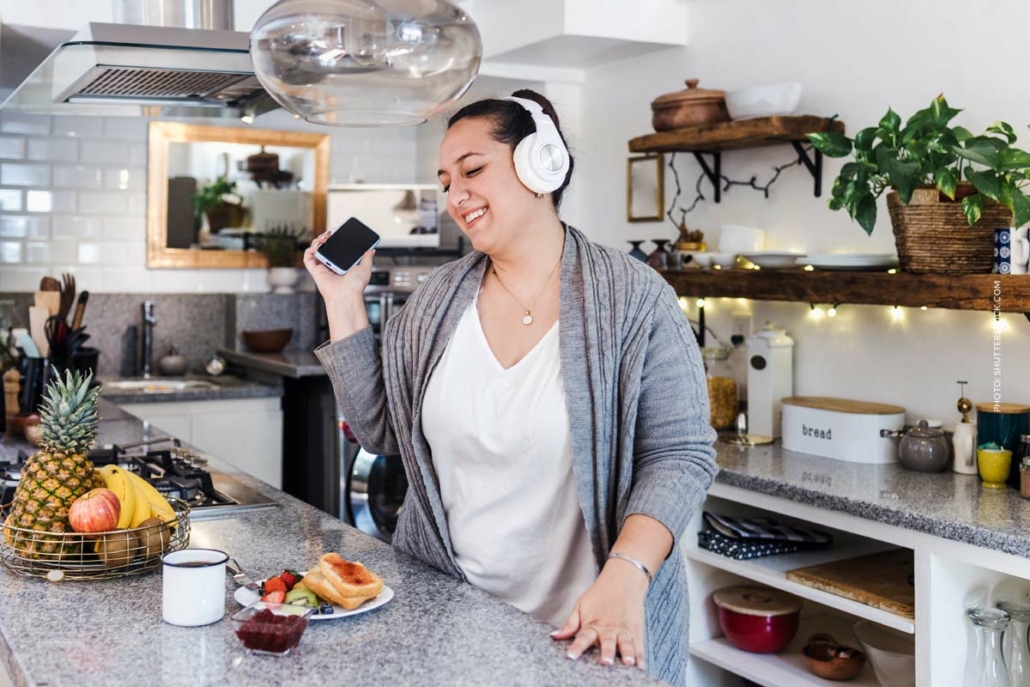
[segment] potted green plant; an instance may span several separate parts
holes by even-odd
[[[289,294],[294,292],[293,288],[299,278],[297,266],[304,249],[302,241],[307,235],[307,228],[292,229],[286,226],[277,226],[264,233],[254,235],[253,240],[254,247],[267,258],[269,265],[268,281],[273,288],[273,293]]]
[[[943,272],[976,273],[990,272],[993,258],[993,228],[1030,222],[1030,203],[1023,190],[1030,178],[1030,154],[1013,146],[1017,138],[1010,124],[998,121],[979,136],[950,123],[962,110],[951,108],[943,96],[938,96],[927,109],[918,111],[903,124],[899,115],[890,109],[877,126],[864,128],[852,139],[837,133],[816,133],[808,136],[815,147],[829,157],[851,157],[834,181],[829,207],[834,210],[844,209],[869,235],[877,219],[876,199],[889,190],[887,201],[902,270],[913,272]]]
[[[236,184],[221,176],[213,182],[203,187],[193,198],[194,209],[197,215],[203,215],[207,217],[209,228],[212,233],[217,233],[224,228],[242,226],[246,216],[243,200],[237,189]]]

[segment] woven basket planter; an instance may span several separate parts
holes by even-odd
[[[990,201],[985,202],[981,218],[970,227],[959,201],[941,201],[937,188],[915,190],[908,207],[902,203],[895,192],[888,193],[887,202],[901,268],[903,272],[920,273],[988,274],[993,269],[994,228],[1012,226],[1012,212],[1003,205]]]

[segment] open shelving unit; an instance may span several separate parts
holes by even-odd
[[[673,287],[678,295],[694,297],[736,297],[749,299],[831,304],[859,304],[957,309],[962,310],[994,311],[997,290],[1000,312],[1030,314],[1030,276],[982,274],[962,275],[893,273],[879,272],[805,271],[801,269],[732,269],[716,270],[686,269],[678,271],[664,271],[663,276]]]
[[[766,687],[822,687],[842,683],[825,680],[814,675],[807,670],[801,652],[809,636],[815,633],[824,632],[833,636],[838,642],[860,649],[860,645],[852,632],[852,621],[827,614],[821,614],[801,619],[797,633],[789,645],[779,652],[770,654],[754,654],[737,649],[724,636],[693,644],[690,649],[691,655],[706,661]],[[860,687],[876,687],[880,685],[868,661],[858,676],[844,684]]]
[[[810,151],[804,147],[808,134],[824,132],[844,133],[845,125],[841,120],[807,115],[795,116],[777,116],[724,122],[659,132],[634,138],[629,141],[629,152],[648,154],[682,152],[692,153],[713,186],[713,201],[719,203],[721,199],[721,155],[723,151],[789,144],[793,146],[801,162],[814,178],[814,196],[819,197],[822,191],[822,153],[814,149]]]

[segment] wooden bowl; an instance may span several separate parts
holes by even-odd
[[[807,669],[814,674],[824,679],[838,681],[850,680],[857,676],[863,669],[866,661],[865,655],[860,651],[847,646],[838,644],[834,638],[828,634],[820,633],[811,636],[802,652]]]
[[[265,353],[277,353],[283,350],[291,340],[293,333],[293,329],[280,329],[278,330],[248,331],[242,331],[242,336],[245,343],[250,350],[254,352]]]

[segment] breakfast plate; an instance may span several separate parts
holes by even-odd
[[[797,259],[797,265],[811,265],[814,269],[845,271],[879,271],[898,267],[898,260],[896,255],[892,254],[824,254],[820,255],[808,255]]]
[[[394,591],[389,587],[384,585],[379,595],[367,601],[360,606],[352,610],[348,610],[336,604],[332,604],[334,611],[330,614],[316,613],[310,616],[310,620],[328,620],[362,614],[380,607],[388,603],[394,596]],[[234,599],[241,605],[245,607],[249,606],[261,599],[259,592],[245,587],[238,587],[234,593]]]
[[[743,253],[741,256],[756,265],[763,268],[794,268],[798,267],[798,260],[806,257],[803,253],[782,251],[761,251],[759,252]]]

